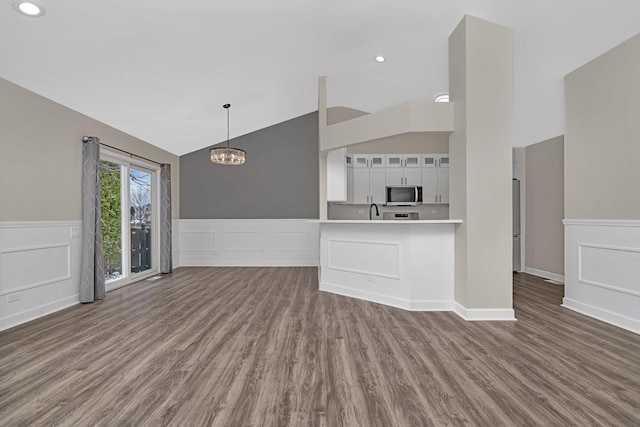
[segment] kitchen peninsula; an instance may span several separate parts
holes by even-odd
[[[320,252],[319,289],[325,291],[414,311],[449,311],[454,309],[454,241],[455,227],[463,221],[462,220],[380,220],[320,220]]]

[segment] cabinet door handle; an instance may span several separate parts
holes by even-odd
[[[435,199],[435,203],[439,202],[438,201],[438,197],[436,194]]]

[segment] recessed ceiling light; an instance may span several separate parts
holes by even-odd
[[[375,60],[380,63],[381,63],[385,62],[385,58],[382,56],[376,56]]]
[[[434,99],[435,102],[449,102],[449,94],[447,93],[443,93],[436,95],[436,97]]]
[[[30,1],[15,1],[12,5],[15,10],[22,14],[26,16],[33,17],[39,17],[44,15],[45,11],[44,7],[40,4],[36,2]]]

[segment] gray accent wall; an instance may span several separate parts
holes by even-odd
[[[289,218],[318,218],[319,207],[318,160],[318,113],[313,112],[231,140],[230,146],[247,150],[247,162],[241,166],[214,165],[210,161],[209,150],[212,146],[184,155],[180,157],[180,219],[266,219]]]

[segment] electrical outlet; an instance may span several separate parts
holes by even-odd
[[[72,227],[71,230],[71,238],[80,238],[81,236],[81,229],[78,227]]]
[[[431,212],[432,214],[436,214],[437,212],[437,210],[436,209],[432,209]]]
[[[367,276],[367,278],[366,278],[368,282],[373,283],[375,283],[375,278],[372,276]]]
[[[15,302],[20,300],[20,294],[18,293],[15,293],[7,295],[7,301],[8,303]]]
[[[365,212],[365,210],[361,209],[359,211],[358,209],[358,214],[364,214]]]

